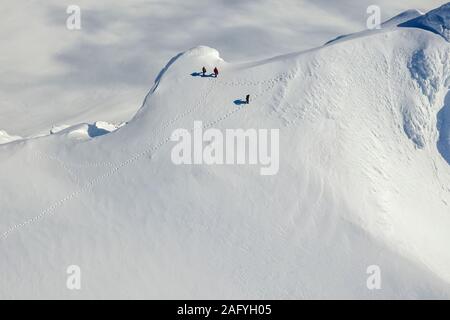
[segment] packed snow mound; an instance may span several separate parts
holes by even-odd
[[[235,64],[223,61],[216,50],[205,47],[194,48],[171,59],[160,73],[137,115],[125,126],[111,134],[90,138],[88,124],[75,125],[48,136],[4,145],[0,149],[0,250],[1,298],[232,298],[236,299],[323,298],[450,298],[450,167],[448,162],[448,73],[449,42],[427,31],[393,27],[385,32],[375,32],[311,50],[255,62]],[[181,128],[190,133],[198,120],[203,124],[201,130],[214,129],[224,132],[228,129],[279,130],[279,172],[271,176],[260,176],[260,167],[251,165],[175,165],[171,157],[175,144],[171,139],[173,132]],[[65,270],[70,265],[79,265],[82,271],[82,291],[71,291],[66,288]],[[367,288],[368,266],[380,267],[382,284],[380,291]],[[200,74],[202,67],[220,69],[218,78]],[[251,95],[251,104],[238,104],[247,94]],[[105,125],[97,123],[95,129],[105,129]]]
[[[196,57],[200,58],[204,57],[208,57],[212,59],[221,59],[218,50],[211,48],[207,46],[198,46],[193,48],[192,48],[183,53],[185,54],[184,55],[188,57]]]
[[[430,31],[437,34],[441,35],[446,41],[450,41],[450,2],[442,6],[412,20],[399,24],[400,27],[404,27],[419,28]]]
[[[50,131],[50,134],[56,134],[66,129],[71,127],[70,125],[62,124],[60,125],[54,125]]]
[[[428,143],[434,143],[434,137],[436,130],[436,126],[430,118],[431,115],[435,115],[435,109],[443,107],[443,92],[450,87],[450,52],[447,50],[437,50],[432,46],[427,46],[426,48],[415,51],[408,62],[408,68],[411,76],[422,93],[414,98],[410,96],[410,101],[403,106],[404,129],[409,138],[415,143],[417,147],[422,148]]]
[[[5,131],[4,130],[0,130],[0,145],[3,144],[5,144],[14,141],[22,139],[22,137],[18,136],[10,135]]]
[[[126,123],[114,124],[102,121],[98,121],[93,124],[88,124],[84,123],[71,126],[67,125],[62,125],[54,126],[50,132],[51,134],[65,137],[70,139],[77,140],[89,140],[93,138],[101,136],[115,131]]]

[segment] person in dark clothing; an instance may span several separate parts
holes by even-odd
[[[203,66],[202,71],[202,75],[204,78],[206,71],[207,71],[205,67]]]
[[[213,71],[214,71],[214,74],[217,79],[217,77],[219,72],[218,71],[217,67],[215,67]]]
[[[250,96],[248,93],[246,96],[246,104],[249,104]]]

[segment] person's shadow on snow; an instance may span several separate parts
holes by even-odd
[[[190,74],[192,75],[190,76],[197,77],[213,77],[213,78],[215,77],[214,73],[202,75],[204,74],[201,72],[194,72]]]
[[[247,103],[246,101],[241,99],[236,99],[238,100],[234,100],[234,104],[237,105],[247,104]]]

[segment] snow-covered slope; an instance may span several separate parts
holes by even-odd
[[[364,37],[368,35],[372,35],[376,33],[380,33],[389,32],[400,24],[409,21],[422,15],[420,11],[415,9],[411,9],[405,11],[382,23],[378,28],[370,29],[366,29],[362,31],[354,33],[341,35],[335,38],[330,40],[325,43],[326,45],[328,44],[350,40],[360,37]]]
[[[404,27],[410,27],[419,28],[433,32],[440,35],[449,42],[450,40],[450,3],[448,3],[436,9],[429,12],[425,15],[419,16],[414,19],[401,23],[399,26]]]
[[[255,62],[236,64],[225,62],[214,48],[197,47],[175,56],[161,72],[139,112],[124,127],[108,126],[109,134],[88,134],[92,126],[84,125],[56,130],[54,134],[33,139],[19,140],[0,146],[0,230],[2,234],[0,245],[0,298],[109,298],[113,297],[170,298],[450,298],[450,208],[449,123],[449,43],[438,35],[421,29],[393,27],[386,32],[374,32],[307,51]],[[171,133],[178,128],[191,129],[199,119],[206,128],[280,129],[280,169],[275,176],[260,176],[258,167],[248,165],[174,165],[171,160]],[[82,290],[73,292],[66,288],[66,267],[79,264],[82,271]],[[368,290],[366,269],[369,265],[379,265],[382,273],[382,290]],[[209,71],[216,65],[221,71],[218,78],[194,76],[204,64]],[[237,105],[233,102],[248,93],[253,97],[250,105]]]
[[[403,12],[388,20],[381,24],[383,28],[388,27],[398,26],[400,24],[411,20],[418,17],[422,16],[423,14],[422,12],[416,9],[411,9]]]

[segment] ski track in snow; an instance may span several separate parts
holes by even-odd
[[[13,233],[31,224],[39,221],[45,217],[49,217],[56,213],[56,210],[66,203],[77,198],[82,194],[88,191],[103,182],[121,169],[135,162],[141,158],[147,155],[151,158],[158,150],[170,141],[170,136],[153,146],[148,145],[143,151],[137,152],[130,158],[116,165],[112,161],[98,165],[100,163],[93,163],[97,166],[114,166],[110,170],[105,173],[100,175],[84,184],[83,186],[57,201],[47,208],[42,211],[37,215],[7,229],[1,236],[1,240],[4,241]],[[230,86],[270,84],[267,88],[254,96],[253,100],[257,99],[265,93],[274,88],[276,84],[284,79],[291,79],[293,75],[288,75],[288,72],[285,72],[272,79],[262,81],[244,82],[240,81],[236,82],[230,81],[221,83],[218,79],[214,79],[210,88],[206,92],[195,106],[185,112],[180,114],[168,122],[163,126],[156,133],[160,132],[172,124],[205,105],[207,99],[217,83]],[[226,113],[217,119],[203,125],[204,130],[225,120],[246,107],[238,106]],[[44,155],[51,159],[58,162],[70,175],[74,173],[66,167],[71,165],[57,158],[49,155]],[[83,166],[93,166],[91,164]]]

